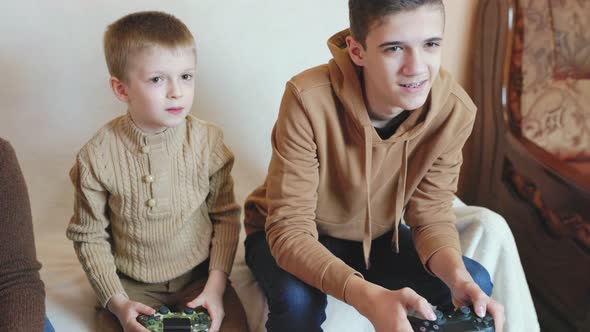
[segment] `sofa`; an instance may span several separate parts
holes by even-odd
[[[65,236],[65,230],[72,214],[74,193],[67,174],[78,150],[103,124],[124,112],[124,107],[111,93],[101,42],[106,25],[125,14],[140,10],[163,10],[180,17],[195,34],[198,52],[195,101],[192,113],[199,118],[216,123],[223,129],[226,142],[237,158],[233,172],[237,199],[241,204],[248,193],[263,181],[270,157],[270,136],[286,81],[298,72],[329,60],[329,53],[325,43],[328,37],[348,25],[347,2],[342,0],[258,1],[231,1],[224,5],[212,0],[193,1],[129,0],[81,1],[60,0],[11,2],[1,23],[2,50],[0,60],[6,83],[0,91],[0,135],[9,140],[16,150],[30,192],[38,257],[42,264],[41,276],[45,284],[47,314],[58,332],[96,332],[96,299],[74,252],[72,244]],[[464,254],[479,261],[490,271],[494,284],[494,298],[505,305],[507,318],[505,332],[538,331],[537,316],[511,231],[501,214],[486,208],[465,205],[457,198],[454,206]],[[230,278],[246,310],[251,332],[263,332],[267,309],[265,299],[244,261],[244,250],[241,242]],[[324,331],[373,331],[371,324],[347,304],[329,298]],[[449,18],[448,26],[457,25],[457,21]]]

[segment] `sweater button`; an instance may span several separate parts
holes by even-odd
[[[142,153],[146,154],[150,152],[150,147],[146,145],[147,146],[143,146],[141,149]]]
[[[154,182],[155,179],[153,175],[145,175],[143,178],[144,182],[149,183]]]
[[[153,199],[149,199],[147,202],[147,205],[150,207],[155,207],[156,205],[156,200],[152,198]]]

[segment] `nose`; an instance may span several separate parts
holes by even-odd
[[[170,99],[178,99],[182,97],[183,95],[182,87],[180,83],[175,80],[172,80],[170,84],[169,84],[167,96]]]
[[[420,49],[413,49],[405,54],[404,60],[404,64],[402,70],[403,74],[407,76],[413,76],[418,75],[424,72],[426,67],[425,59]]]

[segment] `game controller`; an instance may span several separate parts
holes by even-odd
[[[495,332],[494,322],[492,317],[488,313],[482,318],[476,315],[472,308],[466,306],[462,306],[456,310],[450,310],[444,313],[439,310],[433,310],[437,318],[434,322],[416,317],[409,316],[408,319],[414,331],[419,332],[473,332],[478,331],[491,332]]]
[[[148,330],[152,332],[207,332],[211,324],[211,319],[207,312],[203,311],[196,311],[190,308],[186,308],[183,312],[171,312],[169,308],[165,306],[161,306],[155,314],[151,315],[140,315],[137,317],[137,321]]]

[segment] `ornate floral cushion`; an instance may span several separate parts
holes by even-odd
[[[563,160],[590,161],[590,1],[582,0],[520,0],[520,7],[523,21],[522,86],[520,115],[522,135]]]
[[[590,79],[590,1],[584,0],[550,0],[551,14],[555,44],[555,58],[554,77],[563,79],[567,78]]]

